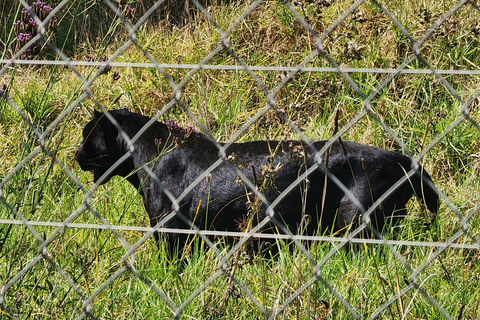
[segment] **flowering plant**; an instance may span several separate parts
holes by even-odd
[[[39,0],[34,2],[31,7],[21,9],[21,19],[13,23],[14,30],[18,47],[21,48],[37,35],[38,31],[38,22],[32,17],[31,12],[33,11],[38,18],[43,21],[50,13],[54,9]],[[27,59],[32,59],[40,53],[43,47],[42,40],[38,40],[32,45],[22,54],[22,58]],[[47,27],[47,31],[53,34],[57,31],[59,25],[57,20],[54,16],[49,22]]]
[[[172,143],[167,146],[161,138],[155,138],[154,143],[160,156],[170,151],[179,146],[184,142],[193,140],[200,137],[200,133],[197,129],[190,125],[189,124],[185,130],[180,124],[170,118],[167,122],[167,126],[169,133],[169,138],[171,137]]]
[[[7,84],[4,83],[2,87],[0,89],[0,98],[7,95],[7,91],[8,89]]]

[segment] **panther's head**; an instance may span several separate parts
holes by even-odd
[[[103,184],[109,181],[115,175],[127,176],[132,172],[133,166],[128,159],[120,163],[116,163],[126,152],[120,142],[122,141],[117,129],[107,117],[104,113],[95,111],[92,120],[86,124],[83,130],[83,139],[75,154],[75,158],[83,171],[93,171],[95,183]],[[121,118],[117,117],[114,110],[109,113],[121,124]],[[104,176],[104,174],[111,168],[111,172]]]

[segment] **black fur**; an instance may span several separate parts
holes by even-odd
[[[141,193],[152,227],[172,211],[172,203],[160,185],[141,167],[146,164],[175,198],[181,195],[188,186],[220,158],[217,146],[205,136],[170,131],[166,124],[154,121],[133,145],[133,154],[107,176],[101,177],[128,149],[125,139],[103,113],[95,112],[93,120],[86,125],[83,131],[83,141],[74,156],[84,171],[94,171],[94,182],[107,183],[114,174],[126,177]],[[240,180],[234,167],[238,169],[263,192],[266,199],[271,203],[304,171],[315,163],[315,156],[311,148],[298,141],[257,141],[231,144],[225,153],[229,156],[205,178],[181,201],[180,212],[201,229],[239,231],[241,223],[246,221],[247,214],[255,201],[250,189]],[[346,186],[366,210],[411,169],[411,160],[403,155],[378,148],[350,142],[335,142],[326,154],[321,156],[323,166],[327,162],[328,171]],[[308,177],[306,203],[302,208],[302,194],[305,190],[305,180],[297,186],[274,208],[276,220],[284,223],[293,233],[297,233],[303,216],[308,215],[310,221],[303,230],[307,234],[341,231],[359,225],[359,209],[349,197],[329,178],[325,179],[325,174],[317,168]],[[431,181],[427,172],[420,167],[418,173],[404,183],[376,209],[371,218],[372,225],[381,231],[386,223],[395,222],[406,214],[405,205],[414,192],[434,215],[438,209],[438,194],[425,181]],[[130,139],[134,137],[150,118],[124,110],[109,111]],[[191,228],[177,215],[163,225],[174,228]],[[168,239],[171,249],[174,243],[182,248],[187,236],[172,234]],[[265,217],[265,205],[258,205],[256,221]],[[317,141],[312,144],[319,151],[327,141]],[[159,157],[159,151],[170,149]]]

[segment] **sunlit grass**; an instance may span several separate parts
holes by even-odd
[[[440,318],[444,317],[428,298],[432,298],[454,318],[478,318],[480,307],[478,250],[447,248],[425,267],[421,265],[439,249],[419,246],[396,246],[404,262],[383,245],[361,245],[351,249],[342,249],[323,261],[337,244],[320,243],[309,251],[313,258],[323,264],[318,268],[298,249],[293,250],[279,242],[280,250],[275,260],[250,255],[246,252],[231,255],[223,271],[220,257],[202,241],[195,239],[187,250],[186,263],[165,260],[165,248],[149,238],[135,252],[135,259],[124,259],[127,250],[122,241],[132,245],[142,238],[143,232],[64,228],[46,245],[48,260],[41,256],[41,243],[56,231],[54,226],[33,226],[38,239],[23,225],[0,225],[0,288],[10,285],[4,296],[5,314],[23,319],[78,318],[84,310],[83,300],[92,297],[91,314],[100,319],[132,319],[171,318],[177,310],[184,318],[221,319],[252,319],[264,317],[257,304],[285,319],[353,319],[350,308],[366,319],[381,307],[380,319]],[[89,202],[93,210],[81,211],[86,195],[75,181],[57,164],[61,162],[89,190],[93,176],[80,170],[73,158],[83,128],[98,103],[107,109],[124,107],[151,116],[171,102],[173,89],[158,69],[118,68],[96,78],[90,88],[90,97],[82,101],[45,136],[45,148],[58,162],[41,150],[42,140],[5,100],[0,98],[0,179],[12,174],[1,190],[0,219],[61,222],[70,217],[75,224],[102,224],[97,214],[115,226],[149,226],[139,193],[119,177],[95,191]],[[480,228],[478,214],[473,212],[480,200],[480,132],[467,118],[450,131],[449,125],[462,115],[462,107],[434,75],[400,74],[373,99],[371,112],[394,132],[410,152],[417,156],[440,135],[446,135],[429,150],[422,162],[437,185],[462,216],[473,215],[466,226],[468,233],[478,240]],[[275,110],[270,110],[243,133],[238,140],[298,138],[298,134],[282,121],[277,112],[284,113],[311,139],[328,139],[333,135],[337,113],[341,129],[364,109],[363,100],[339,74],[299,72],[275,96]],[[216,140],[227,141],[250,119],[268,105],[267,95],[246,71],[200,70],[181,89],[181,101]],[[280,2],[269,1],[263,3],[235,28],[228,40],[231,49],[247,66],[297,66],[315,49],[315,39]],[[367,2],[335,28],[323,43],[325,52],[342,67],[395,69],[413,52],[406,36],[374,5]],[[16,65],[0,77],[0,86],[7,84],[9,98],[41,133],[85,91],[82,82],[68,68]],[[220,35],[205,17],[190,7],[189,11],[162,13],[164,18],[139,29],[135,39],[160,63],[197,64],[219,45]],[[478,11],[466,4],[423,43],[422,55],[434,68],[471,70],[479,65]],[[78,19],[69,22],[66,13],[58,33],[74,35],[79,42],[74,46],[66,40],[62,42],[72,60],[85,61],[85,57],[112,56],[126,38],[126,29],[107,13],[101,26],[90,25],[99,35],[88,34],[87,15],[101,13],[103,4],[89,3],[85,8],[76,2],[67,11]],[[462,226],[458,214],[443,201],[436,222],[427,227],[429,220],[416,200],[409,204],[409,217],[394,231],[386,231],[386,237],[407,241],[444,242],[457,234]],[[426,1],[422,7],[410,1],[394,1],[384,5],[417,41],[431,24],[453,5],[448,2]],[[312,3],[301,1],[293,5],[319,36],[352,4],[343,1]],[[401,152],[401,148],[373,117],[365,116],[348,130],[342,138]],[[225,32],[250,4],[234,2],[207,5],[208,11]],[[444,77],[465,101],[480,88],[477,77],[452,74]],[[387,75],[351,72],[350,76],[368,96]],[[268,90],[273,90],[288,73],[255,71]],[[140,50],[132,46],[120,54],[116,62],[149,62]],[[174,105],[161,116],[161,120],[172,118],[184,124],[196,124],[182,109]],[[214,65],[235,65],[239,63],[224,49],[207,63]],[[172,80],[178,84],[190,70],[167,69]],[[97,67],[77,67],[84,79],[91,80]],[[478,98],[469,108],[471,119],[480,122]],[[307,66],[330,67],[327,60],[317,56]],[[224,257],[229,248],[222,240],[215,244]],[[462,235],[456,243],[476,244],[468,235]],[[117,272],[121,273],[98,293],[97,289]],[[15,171],[17,164],[34,152],[31,160]],[[425,268],[412,280],[409,269]],[[2,44],[12,40],[6,29],[2,33]],[[236,263],[233,286],[227,278]],[[192,297],[192,302],[173,312],[169,304],[177,308]],[[408,68],[426,68],[417,60]],[[11,57],[8,45],[2,52],[4,58]],[[8,22],[14,18],[6,15],[1,20]],[[121,76],[116,80],[112,77],[114,70]],[[22,277],[9,284],[21,271]],[[345,306],[333,292],[343,297]],[[38,256],[40,261],[27,268]]]

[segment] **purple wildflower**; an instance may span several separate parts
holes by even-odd
[[[22,21],[18,20],[17,22],[13,23],[14,31],[17,36],[18,36],[19,33],[24,32],[24,25]]]
[[[154,139],[154,143],[158,148],[162,143],[162,139],[160,138],[156,138]]]
[[[30,32],[26,33],[19,33],[17,37],[17,40],[22,43],[25,42],[27,42],[32,39],[32,33]]]
[[[108,74],[110,71],[112,67],[107,65],[108,66],[105,66],[101,73],[102,74]],[[110,57],[106,56],[106,55],[101,58],[100,58],[99,62],[106,62],[109,58]],[[100,67],[101,66],[97,67],[100,68]]]
[[[200,137],[200,134],[198,130],[192,126],[190,125],[188,125],[186,129],[185,138],[185,140],[192,140]]]
[[[123,14],[126,19],[129,19],[133,17],[134,11],[134,9],[129,5],[127,3],[123,9],[123,6],[121,5],[118,6],[118,10]]]
[[[2,87],[1,89],[0,87],[0,98],[7,95],[7,84],[4,83]]]
[[[99,60],[99,62],[104,62],[108,60],[108,56],[104,55],[106,56],[101,57]]]
[[[182,134],[184,133],[184,129],[175,121],[171,119],[170,118],[167,122],[167,127],[169,131],[173,134]]]
[[[200,136],[199,131],[195,128],[193,126],[189,125],[188,127],[187,125],[187,132],[191,132],[193,134],[198,138]]]
[[[173,141],[174,143],[178,143],[183,139],[185,139],[185,141],[190,141],[201,136],[197,129],[190,125],[188,125],[186,129],[182,127],[175,121],[171,119],[168,120],[167,121],[167,127],[170,132],[174,135],[173,137]]]
[[[21,20],[25,25],[28,24],[28,20],[32,17],[31,16],[29,12],[28,9],[24,8],[23,10],[22,8],[21,15]]]
[[[33,27],[36,27],[38,25],[36,21],[32,18],[30,18],[28,22],[29,25]]]
[[[13,23],[14,31],[17,37],[17,42],[19,43],[20,47],[30,40],[37,34],[38,24],[32,15],[35,15],[41,20],[45,20],[49,13],[53,12],[53,8],[38,0],[32,4],[32,6],[28,8],[22,8],[21,13],[21,19]],[[39,40],[35,43],[38,44],[32,50],[28,50],[29,54],[23,54],[24,58],[30,59],[39,54],[43,44],[43,40]],[[58,21],[53,17],[49,22],[48,27],[49,32],[54,33],[57,31]],[[30,13],[34,11],[34,14]]]
[[[43,7],[46,5],[43,2],[39,1],[35,2],[34,2],[30,8],[34,11],[36,15],[40,17],[42,10],[43,12]]]
[[[106,66],[105,66],[101,73],[102,74],[108,74],[112,68],[112,67],[108,65]],[[86,55],[85,58],[87,62],[95,62],[95,57],[92,55]],[[109,57],[105,55],[98,60],[98,61],[102,63],[107,61],[109,58]],[[121,75],[118,72],[112,76],[112,78],[114,81],[119,79]],[[97,69],[100,69],[101,67],[102,66],[97,66]]]

